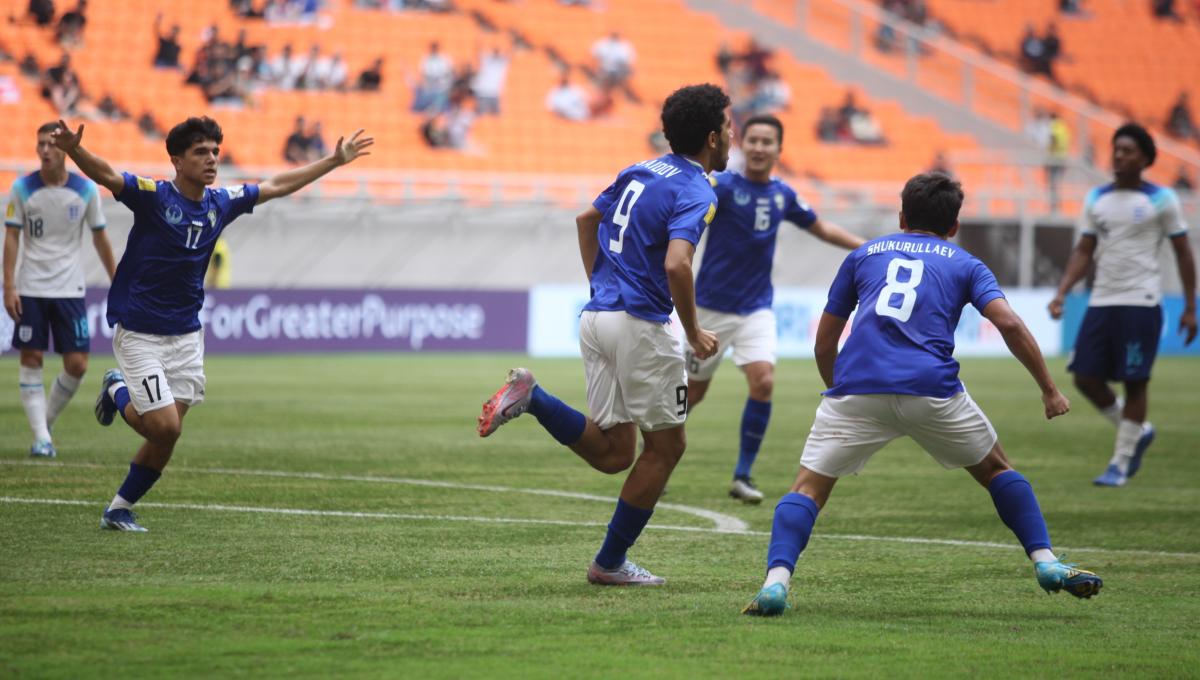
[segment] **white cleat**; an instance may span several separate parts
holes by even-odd
[[[643,586],[656,586],[665,584],[665,579],[654,575],[631,561],[627,560],[619,567],[612,570],[603,569],[594,561],[590,564],[587,575],[589,583],[600,585],[622,586],[626,585]]]
[[[477,429],[480,437],[487,437],[502,425],[526,412],[530,404],[532,392],[537,383],[532,373],[526,368],[515,368],[510,370],[505,383],[484,405],[478,420]]]
[[[749,478],[735,478],[731,484],[729,491],[730,497],[741,501],[746,504],[760,504],[764,497],[763,493],[757,489]]]

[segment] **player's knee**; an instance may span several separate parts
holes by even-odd
[[[182,425],[180,421],[176,420],[165,420],[163,421],[146,423],[145,426],[147,437],[154,443],[161,446],[171,446],[175,444],[181,436],[182,430]]]
[[[40,351],[26,350],[21,352],[20,357],[20,365],[29,368],[39,369],[43,367],[43,353]]]
[[[88,368],[88,361],[86,355],[64,358],[64,371],[68,374],[75,378],[82,378],[85,374]]]
[[[763,375],[753,379],[750,384],[750,397],[757,401],[763,402],[770,401],[773,395],[774,381],[773,375]]]

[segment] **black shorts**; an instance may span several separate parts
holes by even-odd
[[[14,327],[13,338],[13,348],[45,351],[49,349],[52,336],[54,350],[60,354],[72,352],[88,352],[90,348],[90,336],[85,302],[84,298],[45,298],[21,296],[21,317]]]
[[[1149,379],[1159,344],[1163,322],[1162,307],[1118,306],[1088,307],[1078,334],[1072,358],[1067,369],[1077,375],[1097,377],[1112,381],[1136,381]]]

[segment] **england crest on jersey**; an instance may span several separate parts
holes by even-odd
[[[71,204],[68,208],[68,221],[73,222],[79,219],[81,211],[81,206],[77,204]]]

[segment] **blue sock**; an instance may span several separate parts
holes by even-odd
[[[117,408],[117,410],[123,419],[125,418],[125,409],[129,404],[131,400],[129,394],[128,388],[124,385],[116,389],[115,394],[113,398]]]
[[[1030,483],[1016,470],[1009,470],[994,477],[988,485],[988,490],[992,497],[999,516],[1020,541],[1027,554],[1037,549],[1051,549],[1051,544],[1046,525]]]
[[[742,417],[739,458],[734,473],[735,478],[749,478],[752,466],[758,453],[767,428],[771,411],[771,401],[763,402],[748,398],[745,405]]]
[[[161,477],[161,472],[152,468],[135,463],[131,463],[129,473],[117,493],[130,504],[136,503],[155,483]]]
[[[653,514],[653,509],[642,509],[629,504],[619,498],[603,544],[595,559],[599,566],[607,570],[616,569],[624,563],[627,551],[635,542]]]
[[[805,549],[811,534],[820,509],[812,499],[802,494],[793,492],[784,495],[776,506],[768,552],[768,569],[783,566],[793,571],[800,554]]]
[[[568,446],[578,441],[582,436],[586,427],[586,417],[540,387],[536,385],[533,390],[528,410],[549,433],[562,445]]]

